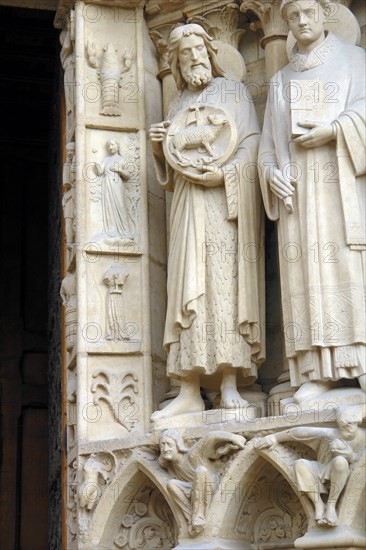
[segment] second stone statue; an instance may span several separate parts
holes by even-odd
[[[152,125],[150,132],[156,169],[160,185],[173,193],[170,224],[170,239],[168,269],[168,301],[164,343],[168,355],[167,376],[180,381],[180,393],[166,408],[153,414],[152,421],[177,415],[203,411],[200,385],[214,389],[217,383],[221,391],[221,407],[232,409],[244,407],[247,403],[240,395],[237,388],[239,374],[244,377],[247,385],[257,378],[257,370],[264,358],[263,318],[264,308],[263,281],[263,223],[258,183],[250,168],[255,167],[259,137],[259,127],[250,95],[243,84],[227,79],[218,62],[212,39],[199,24],[188,24],[172,30],[168,43],[169,63],[179,91],[169,110],[168,120]]]

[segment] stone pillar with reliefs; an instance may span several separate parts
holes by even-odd
[[[114,0],[101,2],[66,1],[60,1],[55,23],[61,29],[62,57],[67,81],[74,69],[73,93],[66,97],[66,142],[75,141],[75,240],[72,261],[66,261],[67,274],[63,284],[67,316],[71,306],[68,302],[67,281],[74,281],[75,318],[72,347],[67,337],[65,355],[65,395],[67,404],[67,439],[68,491],[67,548],[89,548],[88,531],[94,510],[111,468],[103,454],[94,452],[94,447],[103,452],[111,440],[129,441],[149,431],[149,419],[153,411],[150,318],[149,254],[147,213],[148,207],[146,148],[144,56],[145,26],[142,1],[129,2],[127,8]],[[65,80],[65,92],[69,91],[70,83]]]

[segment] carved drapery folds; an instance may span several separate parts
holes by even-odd
[[[62,282],[60,293],[65,310],[65,328],[66,348],[69,353],[72,353],[75,345],[76,345],[77,333],[77,298],[76,273],[68,273]]]
[[[75,78],[75,14],[74,10],[70,10],[64,21],[64,27],[60,34],[61,49],[60,54],[61,63],[64,71],[64,92],[66,112],[66,142],[69,142],[73,140],[75,129],[75,109],[76,105],[75,90],[76,83]]]

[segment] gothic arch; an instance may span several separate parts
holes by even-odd
[[[90,527],[89,543],[94,548],[118,548],[118,537],[124,540],[129,537],[135,540],[136,548],[145,548],[143,540],[145,530],[152,537],[151,544],[156,544],[153,537],[162,538],[169,538],[169,544],[177,545],[178,535],[178,525],[185,525],[182,514],[170,497],[166,490],[166,474],[156,466],[156,462],[139,457],[132,457],[110,482],[97,505]],[[133,522],[133,517],[139,518]]]
[[[270,530],[277,531],[279,539],[288,537],[290,543],[304,532],[304,526],[309,523],[311,508],[305,497],[298,493],[292,468],[286,461],[286,452],[278,453],[276,457],[263,456],[274,453],[264,452],[260,454],[254,449],[253,444],[249,443],[235,458],[230,464],[223,477],[219,489],[213,498],[208,517],[208,523],[217,536],[223,539],[234,537],[252,548],[252,535],[256,528],[262,529],[263,538],[276,538]],[[258,519],[255,524],[244,527],[240,524],[242,515],[252,502]],[[278,498],[278,493],[290,504],[281,505]],[[275,480],[276,488],[280,487],[282,491],[275,491],[271,480]],[[295,517],[291,514],[291,509],[295,506],[296,510]],[[265,506],[266,501],[271,501],[271,505]],[[267,529],[268,533],[263,533]]]

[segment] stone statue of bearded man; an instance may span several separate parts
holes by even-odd
[[[169,61],[179,92],[170,107],[167,121],[152,125],[150,132],[157,175],[161,186],[173,193],[170,222],[170,239],[168,269],[168,302],[164,342],[168,354],[167,375],[180,381],[180,393],[167,407],[153,414],[152,421],[204,409],[199,386],[221,390],[221,407],[232,408],[246,406],[237,389],[237,376],[244,376],[248,385],[257,378],[257,369],[263,360],[263,275],[262,249],[263,225],[259,188],[255,175],[247,168],[255,166],[259,136],[259,128],[252,100],[243,84],[228,80],[219,65],[212,40],[200,25],[190,24],[173,29],[169,39]],[[231,150],[226,149],[230,140]],[[170,149],[166,144],[170,138]]]

